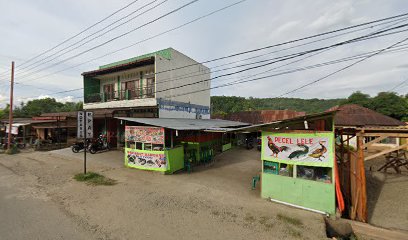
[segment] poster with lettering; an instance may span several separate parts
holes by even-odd
[[[125,129],[125,137],[126,141],[131,142],[140,142],[145,143],[160,144],[164,144],[164,128],[156,127],[133,126],[126,126]]]
[[[126,165],[129,167],[152,170],[165,171],[166,171],[168,166],[165,154],[163,152],[159,153],[146,153],[128,150],[126,152]]]
[[[333,166],[333,141],[334,137],[333,133],[289,133],[277,133],[263,132],[262,139],[262,156],[264,160],[270,160],[290,164],[297,164],[317,166]]]

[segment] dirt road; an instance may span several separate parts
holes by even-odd
[[[72,179],[74,174],[82,171],[81,157],[65,151],[54,153],[23,153],[12,156],[0,154],[0,211],[1,217],[0,236],[8,236],[8,239],[26,239],[26,235],[41,239],[325,239],[324,223],[320,215],[269,202],[259,197],[259,189],[251,191],[250,184],[251,178],[258,173],[260,166],[258,152],[236,149],[220,155],[214,165],[196,169],[192,174],[183,173],[172,175],[163,175],[159,173],[123,168],[121,151],[94,155],[89,160],[89,170],[101,173],[119,182],[114,186],[90,186]],[[17,222],[23,224],[24,229],[17,233],[10,230],[16,228]],[[11,219],[6,224],[2,219]],[[47,228],[53,229],[47,232]]]

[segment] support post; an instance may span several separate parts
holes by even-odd
[[[366,186],[366,179],[364,165],[364,137],[363,133],[362,133],[357,136],[357,149],[358,153],[357,162],[358,171],[360,180],[358,185],[360,192],[360,197],[358,200],[360,203],[357,210],[359,220],[363,222],[367,222],[367,207]]]
[[[14,61],[12,61],[11,69],[11,73],[10,90],[10,99],[9,116],[9,125],[8,142],[8,149],[11,149],[12,128],[13,122],[13,99],[14,81]]]
[[[82,112],[84,113],[84,134],[83,132],[84,136],[84,174],[86,174],[86,162],[87,160],[86,158],[87,146],[88,148],[87,143],[87,134],[86,127],[87,117],[87,113],[86,111]]]

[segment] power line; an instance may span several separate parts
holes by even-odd
[[[408,82],[408,78],[406,79],[402,82],[398,84],[392,88],[387,91],[390,92],[391,92],[397,88],[403,85]]]
[[[137,15],[124,22],[117,25],[107,30],[107,28],[124,19],[130,16],[148,6],[158,1],[159,0],[154,0],[146,4],[127,15],[119,19],[99,30],[85,37],[62,49],[61,49],[54,53],[24,67],[19,69],[22,70],[29,71],[54,60],[85,45],[90,42],[101,37],[110,32],[116,29],[145,14],[154,9],[167,2],[169,0],[165,0]],[[105,31],[98,35],[83,43],[80,43],[87,39],[103,31]],[[44,60],[48,60],[45,63]],[[70,48],[74,46],[77,47]],[[54,57],[50,59],[50,57]],[[63,51],[68,50],[69,51]]]
[[[406,38],[402,40],[385,48],[382,49],[377,52],[372,54],[345,67],[339,69],[331,73],[313,81],[309,83],[303,85],[299,87],[289,91],[283,94],[278,96],[278,98],[288,94],[291,93],[295,92],[301,89],[321,81],[327,78],[345,70],[354,66],[366,60],[379,54],[383,52],[408,40],[408,38]]]
[[[62,63],[80,56],[91,51],[101,47],[107,44],[125,36],[148,25],[152,24],[160,20],[177,12],[189,6],[194,3],[200,1],[198,0],[193,0],[183,5],[168,12],[163,15],[152,20],[126,32],[108,40],[102,43],[88,49],[77,54],[60,61],[53,64],[47,67],[37,70],[30,74],[35,74],[47,69],[61,64]],[[23,78],[29,75],[25,75],[20,77],[21,80]]]
[[[311,36],[304,38],[293,40],[261,48],[251,50],[222,57],[217,58],[212,60],[208,60],[204,62],[191,64],[155,73],[157,75],[166,72],[180,69],[214,61],[218,61],[220,59],[225,59],[230,57],[248,53],[249,52],[253,52],[258,51],[276,46],[280,46],[294,42],[300,41],[303,39],[307,39],[325,35],[330,33],[337,32],[354,28],[367,25],[371,23],[376,23],[378,22],[396,18],[397,17],[404,16],[408,15],[408,13],[406,14],[398,15],[393,17],[385,18],[382,20],[377,20],[361,24],[348,27],[327,32]],[[74,66],[63,69],[55,72],[26,81],[31,81],[46,77],[58,73],[77,67],[82,65],[96,60],[126,49],[143,42],[180,28],[206,17],[237,4],[244,2],[245,1],[240,1],[233,4],[225,7],[221,9],[217,10],[188,22],[177,27],[166,31],[128,46],[119,49],[96,58],[90,60],[83,63],[78,64]]]
[[[30,62],[35,59],[57,48],[67,42],[71,40],[101,23],[127,8],[139,1],[140,0],[135,0],[133,1],[121,8],[117,10],[100,20],[88,27],[84,29],[78,33],[71,37],[65,40],[51,48],[39,54],[34,57],[29,59],[21,64],[20,66],[24,66],[26,63]]]
[[[324,66],[328,65],[356,59],[364,57],[368,54],[373,52],[378,55],[378,51],[373,51],[367,53],[355,55],[355,56],[345,58],[327,62],[314,65],[291,70],[281,73],[266,76],[254,79],[251,79],[243,81],[238,81],[232,82],[214,87],[209,89],[213,89],[243,83],[259,80],[266,78],[278,76],[282,75],[296,72]],[[176,87],[164,89],[159,91],[155,91],[155,93],[162,92],[191,85],[200,83],[204,81],[208,81],[216,79],[217,78],[213,78],[209,79],[203,80],[199,82],[195,82],[190,84],[186,84]],[[301,60],[303,60],[309,57],[308,55],[307,57],[293,62],[288,63],[279,67],[275,68],[250,76],[244,77],[245,79],[248,77],[252,77],[263,74],[275,69],[292,64]],[[189,94],[194,93],[202,91],[207,91],[208,89],[204,89],[206,90],[199,90],[194,92],[186,93]],[[343,41],[348,43],[353,42],[350,40],[346,41]],[[282,59],[278,61],[277,62],[283,61],[287,59]],[[186,94],[180,94],[178,95],[174,95],[177,96],[181,96]],[[390,49],[394,48],[396,46],[392,46]],[[395,50],[400,50],[405,48],[399,48],[401,49],[397,49]],[[303,53],[298,54],[303,56]],[[287,58],[289,59],[294,57],[289,57]],[[361,38],[360,36],[359,38],[355,38],[357,39]],[[80,90],[78,89],[73,89],[76,90]],[[326,50],[329,49],[328,47]]]

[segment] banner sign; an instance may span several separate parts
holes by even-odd
[[[149,169],[153,170],[166,171],[168,168],[168,166],[165,154],[163,152],[159,153],[150,153],[127,150],[126,153],[127,166],[132,167],[144,169]]]
[[[262,160],[268,160],[290,164],[318,166],[333,166],[333,142],[334,136],[332,132],[326,133],[278,133],[262,132]]]
[[[125,137],[126,141],[137,142],[147,143],[158,144],[164,144],[164,128],[154,127],[132,126],[126,126],[125,129]]]
[[[16,135],[18,135],[18,126],[12,126],[11,130],[11,134]],[[6,133],[9,133],[10,127],[8,123],[6,126]]]

